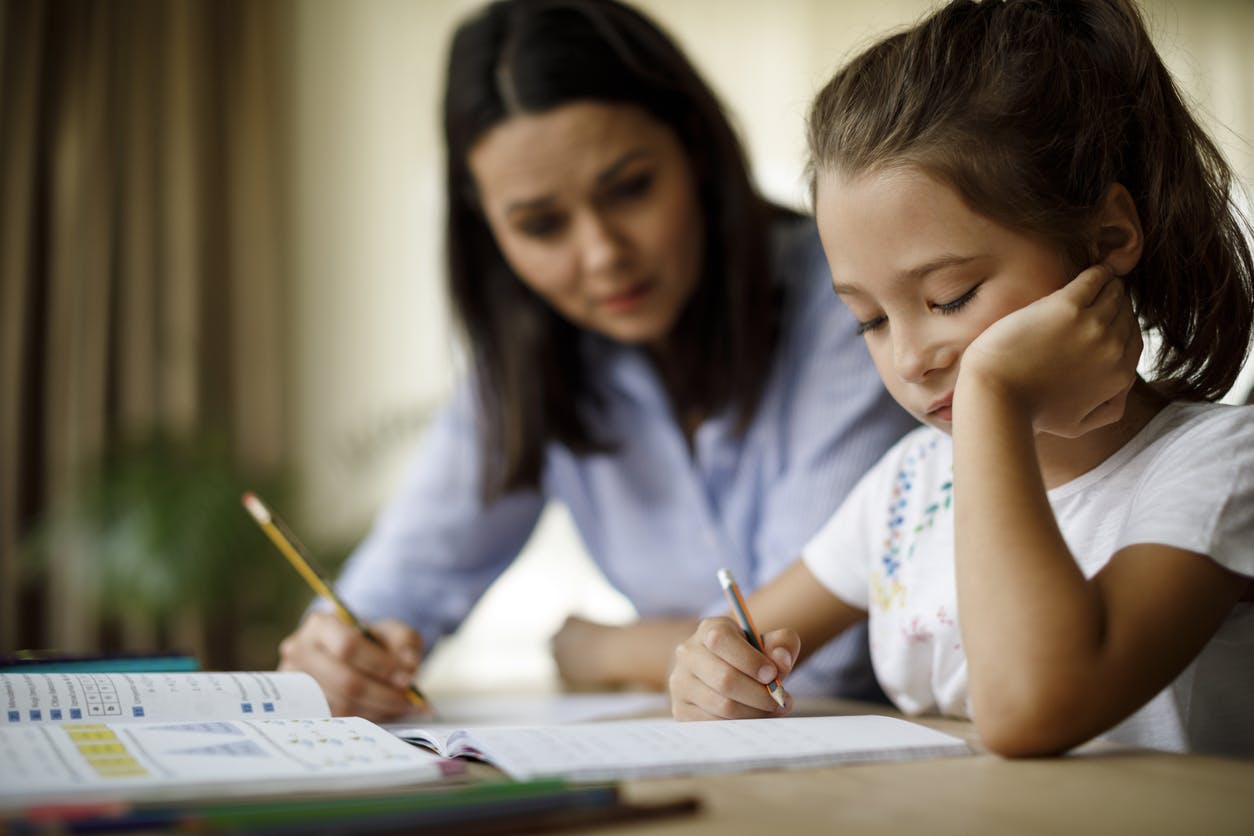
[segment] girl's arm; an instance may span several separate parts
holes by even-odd
[[[748,597],[746,604],[758,628],[763,629],[767,656],[756,651],[745,639],[736,621],[725,617],[705,619],[688,639],[676,647],[669,682],[672,712],[676,719],[735,719],[771,716],[792,708],[780,709],[768,694],[765,684],[786,676],[801,659],[851,625],[866,618],[866,613],[833,596],[813,575],[803,561],[797,560],[777,578]],[[773,626],[787,624],[788,628],[771,630]]]
[[[1057,527],[1047,496],[1037,449],[1037,431],[1080,437],[1123,413],[1123,400],[1141,343],[1121,285],[1105,270],[1090,270],[1062,290],[995,324],[967,349],[954,401],[956,576],[964,646],[969,664],[973,716],[984,742],[992,750],[1012,756],[1061,752],[1111,728],[1172,681],[1212,636],[1245,587],[1246,580],[1195,554],[1157,544],[1122,548],[1096,576],[1086,580]],[[1028,367],[1040,357],[1052,358],[1042,377]]]

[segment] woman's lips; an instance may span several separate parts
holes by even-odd
[[[622,313],[631,311],[639,307],[648,295],[652,286],[648,283],[641,283],[624,291],[602,298],[599,304],[604,310],[614,313]]]

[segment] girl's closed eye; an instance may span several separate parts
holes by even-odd
[[[861,336],[869,332],[873,332],[882,328],[887,322],[887,316],[881,315],[867,320],[859,320],[857,324],[857,334]]]
[[[957,312],[967,304],[974,299],[981,285],[976,283],[970,290],[958,297],[950,301],[941,303],[933,303],[932,308],[937,311],[943,314],[949,314]]]

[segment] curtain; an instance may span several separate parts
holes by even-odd
[[[209,427],[220,427],[242,468],[262,473],[284,460],[284,233],[285,55],[290,8],[282,3],[211,0],[0,0],[0,546],[0,652],[32,646],[92,651],[106,641],[93,592],[77,568],[89,543],[58,542],[38,573],[23,558],[23,544],[44,514],[75,494],[109,450],[156,432],[191,439]],[[122,626],[140,643],[150,626],[133,623]],[[181,638],[196,651],[204,637],[187,628]]]

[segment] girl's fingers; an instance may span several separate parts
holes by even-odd
[[[702,645],[717,657],[744,675],[764,684],[776,678],[779,674],[774,663],[749,644],[740,628],[728,618],[707,619],[699,630]]]
[[[700,719],[751,719],[771,716],[777,713],[778,707],[769,697],[765,700],[768,707],[758,707],[746,704],[738,700],[698,679],[694,679],[686,690],[685,698],[690,713],[703,715]],[[755,689],[765,693],[765,687],[755,683]]]
[[[780,674],[777,666],[747,643],[738,626],[728,618],[711,618],[702,622],[695,634],[676,648],[675,662],[669,682],[673,715],[678,719],[735,719],[774,716],[781,712],[765,686]],[[773,650],[795,657],[796,648],[788,636],[776,636]]]
[[[786,629],[779,629],[765,634],[763,643],[767,651],[767,656],[774,662],[781,680],[787,676],[792,670],[800,650],[800,638],[794,631]]]
[[[1071,299],[1082,308],[1090,307],[1097,303],[1109,289],[1109,285],[1115,277],[1110,268],[1102,263],[1085,269],[1058,292]]]

